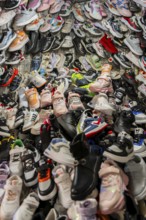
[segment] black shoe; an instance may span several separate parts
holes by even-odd
[[[125,89],[126,93],[131,100],[138,100],[138,95],[136,90],[135,87],[130,84],[126,82],[124,82],[123,86]]]
[[[79,70],[83,70],[83,66],[82,65],[78,59],[76,59],[73,64],[74,69],[75,68],[78,68]]]
[[[1,102],[5,105],[11,108],[16,107],[17,107],[18,103],[16,102],[11,98],[10,98],[9,94],[2,94],[0,97]]]
[[[133,70],[131,69],[127,71],[122,75],[122,79],[129,84],[136,88],[137,84],[137,83],[135,79],[135,74]]]
[[[11,65],[15,65],[20,63],[20,60],[21,62],[24,58],[21,52],[22,51],[18,51],[10,53],[10,55],[6,61],[5,60],[5,64]]]
[[[0,119],[0,136],[5,137],[9,137],[10,136],[10,132],[8,126],[6,124],[6,119],[2,117]]]
[[[123,131],[119,133],[117,138],[117,142],[115,143],[111,146],[107,148],[106,149],[102,155],[113,160],[120,163],[126,163],[132,158],[134,154],[133,145],[133,139],[129,134],[124,131]]]
[[[128,133],[129,133],[132,126],[132,122],[133,123],[135,122],[135,118],[133,114],[132,115],[132,111],[127,111],[125,110],[121,111],[119,118],[118,116],[114,125],[114,131],[118,133],[122,131],[124,131]]]
[[[76,36],[73,40],[73,42],[76,52],[81,55],[85,55],[86,53],[86,51],[83,46],[81,42],[81,39],[77,37]]]
[[[31,52],[33,54],[39,54],[37,53],[41,52],[41,47],[42,49],[41,45],[42,41],[44,38],[43,34],[39,32],[38,34],[38,38],[34,48]]]
[[[122,82],[121,78],[117,79],[112,79],[112,83],[113,87],[114,90],[119,89],[117,88],[122,87]]]
[[[5,87],[9,86],[14,78],[18,73],[18,70],[14,68],[14,69],[10,67],[11,68],[7,68],[3,74],[4,75],[0,76],[0,85],[1,87]]]
[[[54,41],[52,45],[52,50],[58,50],[62,45],[64,41],[65,40],[61,37],[55,36],[54,39]]]
[[[50,33],[46,33],[48,34],[44,34],[41,39],[41,44],[40,42],[41,46],[41,52],[47,52],[51,50],[55,40],[55,37]]]
[[[19,89],[20,86],[22,81],[22,76],[21,75],[17,75],[12,82],[9,87],[9,90],[12,92],[14,92]]]
[[[7,10],[11,10],[16,8],[20,5],[21,1],[19,0],[6,0],[4,4],[5,9]]]
[[[19,109],[18,110],[16,114],[15,124],[15,128],[17,128],[21,126],[22,124],[23,126],[24,121],[24,117],[27,110],[27,108],[23,107]]]
[[[29,41],[26,45],[26,53],[29,54],[33,52],[34,52],[34,51],[36,47],[39,35],[37,31],[30,31],[29,34]]]
[[[123,103],[123,99],[125,95],[125,89],[121,87],[120,87],[117,89],[116,90],[114,94],[115,96],[115,101],[117,105],[121,105]]]
[[[95,48],[94,50],[92,43],[93,45],[93,41],[90,39],[84,38],[86,39],[82,39],[81,42],[81,43],[84,48],[86,52],[92,54],[90,53],[96,54]]]
[[[101,162],[101,157],[100,157],[93,155],[88,155],[87,157],[80,159],[82,160],[75,161],[74,176],[71,189],[71,198],[76,201],[77,200],[82,200],[89,196],[91,192],[95,189],[98,183],[98,172],[100,168]],[[87,177],[89,178],[86,178]]]

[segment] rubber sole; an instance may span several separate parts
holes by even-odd
[[[123,163],[127,163],[131,158],[132,160],[133,155],[134,157],[134,152],[133,152],[127,156],[125,157],[118,156],[114,154],[110,153],[106,151],[104,151],[103,156],[111,159],[118,162]]]
[[[38,15],[36,13],[34,16],[27,20],[21,23],[15,25],[19,27],[20,26],[24,26],[30,23],[36,19],[38,19]]]
[[[143,55],[142,54],[138,54],[137,51],[136,52],[133,48],[125,38],[124,41],[124,42],[127,47],[135,54],[139,56]]]

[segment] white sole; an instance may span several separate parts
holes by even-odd
[[[37,5],[32,9],[35,10],[41,5],[41,1],[39,1]]]
[[[146,123],[146,119],[144,120],[140,119],[142,120],[136,120],[135,118],[135,123],[138,124],[145,124]]]
[[[19,50],[25,46],[25,45],[29,40],[29,38],[27,38],[23,43],[22,45],[19,45],[13,49],[9,48],[9,51],[12,52]]]
[[[44,52],[44,53],[49,51],[52,47],[53,43],[54,45],[55,38],[52,42],[52,43],[48,49],[42,52]]]
[[[123,63],[122,63],[120,59],[115,55],[114,57],[120,64],[122,66],[129,69],[130,68],[132,68],[127,66]]]
[[[122,24],[123,23],[128,27],[130,27],[128,28],[136,32],[141,32],[141,30],[136,30],[132,27],[130,26],[128,22],[124,19],[123,20],[121,19]],[[139,22],[138,21],[138,23],[139,23]]]
[[[120,39],[123,38],[123,35],[120,36],[115,33],[112,28],[108,22],[106,22],[105,25],[108,29],[111,34],[116,37]]]
[[[38,15],[36,14],[28,20],[21,23],[17,25],[17,24],[15,25],[19,27],[20,26],[24,26],[30,23],[36,19],[38,19]]]
[[[21,60],[17,60],[19,61],[9,62],[6,61],[5,64],[14,65],[15,65],[19,64]]]
[[[6,137],[10,137],[10,134],[5,132],[0,131],[0,136]]]
[[[38,182],[38,178],[36,178],[36,179],[30,182],[25,182],[25,181],[24,179],[24,183],[26,187],[31,187],[37,184]]]
[[[13,38],[10,39],[9,43],[2,48],[0,48],[0,52],[2,50],[6,50],[17,36],[18,35],[14,34]]]
[[[102,67],[100,67],[96,69],[92,63],[87,57],[86,59],[87,61],[92,68],[96,71],[97,71]],[[100,62],[100,61],[99,60],[99,62]]]
[[[132,160],[133,155],[134,157],[134,152],[133,152],[126,157],[123,157],[117,156],[111,153],[104,151],[103,156],[111,159],[118,162],[123,163],[127,163],[131,158]]]
[[[143,55],[142,54],[138,54],[135,50],[134,51],[132,46],[131,48],[131,46],[127,40],[125,39],[124,38],[124,42],[126,46],[128,46],[129,49],[135,54],[139,56]]]
[[[20,5],[21,1],[22,0],[19,0],[18,4],[16,6],[9,8],[4,8],[7,10],[11,10],[16,8]]]
[[[41,201],[45,201],[50,200],[54,198],[57,192],[57,189],[55,184],[54,187],[53,192],[52,190],[50,194],[49,192],[49,194],[45,196],[41,196],[39,192],[39,189],[38,191],[38,195]]]

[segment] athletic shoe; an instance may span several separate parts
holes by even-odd
[[[138,124],[145,124],[146,122],[146,113],[145,115],[144,110],[141,105],[137,105],[139,104],[135,101],[130,101],[129,104],[130,107],[134,116],[135,116],[135,123]]]
[[[114,58],[119,62],[122,67],[127,68],[131,68],[131,64],[127,58],[126,58],[125,54],[121,52],[121,53],[114,54]]]
[[[22,107],[20,108],[19,108],[17,113],[16,114],[15,127],[16,128],[23,124],[25,115],[27,111],[27,108],[26,107]]]
[[[83,104],[80,99],[80,95],[76,93],[70,92],[69,91],[68,98],[68,109],[71,110],[75,110],[79,109],[84,110],[85,109]]]
[[[72,11],[72,5],[70,0],[68,0],[64,2],[64,4],[61,9],[59,13],[61,15],[59,16],[65,17],[69,16]]]
[[[5,161],[1,163],[0,164],[0,182],[1,180],[0,189],[0,205],[1,203],[5,192],[4,187],[6,185],[6,181],[10,173],[10,171],[6,161]]]
[[[1,101],[4,105],[5,106],[9,107],[10,108],[17,107],[18,103],[17,105],[17,101],[16,103],[8,94],[2,94],[0,97]]]
[[[99,43],[103,46],[105,50],[113,54],[118,53],[118,51],[113,42],[111,38],[110,38],[105,34],[99,41]]]
[[[62,93],[58,91],[56,91],[52,97],[52,102],[54,111],[54,115],[57,117],[68,112],[68,110],[66,106],[65,99],[63,93]]]
[[[90,1],[92,2],[87,3],[89,2],[86,3],[84,7],[85,7],[86,11],[88,11],[90,16],[94,19],[98,20],[102,20],[102,16],[99,3],[98,1]]]
[[[101,58],[105,58],[105,54],[104,50],[102,46],[99,42],[95,43],[92,44],[94,49],[95,49],[96,52],[98,56],[103,57]]]
[[[24,120],[23,131],[25,131],[31,129],[34,125],[39,119],[38,112],[33,109],[31,110],[26,112],[25,117],[24,115]]]
[[[110,77],[107,75],[100,75],[95,82],[90,84],[89,89],[91,92],[96,92],[94,93],[98,92],[105,93],[109,92],[113,92],[112,82]]]
[[[132,14],[129,9],[128,4],[126,0],[116,0],[116,7],[118,12],[124,17],[131,17],[132,15]]]
[[[100,29],[96,28],[90,21],[86,21],[83,25],[83,29],[88,32],[90,32],[88,33],[94,36],[101,36],[103,33]]]
[[[71,154],[69,148],[69,141],[68,143],[65,139],[61,138],[53,138],[50,144],[46,150],[44,151],[44,155],[49,158],[56,162],[67,166],[72,167],[74,166],[74,159]],[[57,148],[57,152],[56,150]]]
[[[6,50],[10,45],[16,37],[16,33],[13,32],[12,29],[7,30],[9,31],[4,32],[2,40],[0,43],[0,50]]]
[[[10,137],[10,132],[8,126],[6,124],[6,119],[3,117],[1,117],[0,120],[0,136],[5,137]]]
[[[138,24],[143,31],[143,36],[145,40],[146,36],[146,26],[145,28],[146,22],[146,16],[144,15],[145,16],[140,17],[142,16],[138,16],[136,17],[137,21]]]
[[[139,61],[138,59],[139,63],[139,64],[143,71],[146,72],[146,56],[143,56],[139,57]],[[139,73],[139,75],[140,75],[140,74]]]
[[[126,163],[132,158],[134,154],[133,145],[133,139],[129,134],[124,131],[123,131],[119,133],[117,138],[117,142],[110,146],[111,147],[106,148],[103,154],[103,156],[104,156],[120,163]]]
[[[21,11],[21,14],[17,15],[15,19],[15,25],[19,27],[22,26],[24,26],[30,23],[36,19],[38,18],[38,16],[36,12],[30,9],[29,10],[25,10]]]
[[[21,160],[21,156],[22,154],[25,150],[24,146],[21,140],[19,139],[17,139],[12,143],[11,148],[9,155],[10,153],[10,160],[9,164],[11,175],[17,175],[21,177],[23,173],[22,163]]]
[[[6,0],[5,3],[5,9],[7,10],[11,10],[16,8],[20,5],[21,1],[22,0]]]
[[[108,19],[105,23],[106,28],[107,28],[112,35],[118,38],[123,38],[123,34],[121,30],[121,25],[118,20],[113,20],[115,19],[112,18]]]
[[[45,80],[41,75],[39,75],[37,71],[35,71],[31,73],[30,79],[31,83],[37,88],[40,88],[45,85],[47,81],[46,82],[46,78]]]
[[[146,150],[145,140],[146,138],[146,134],[145,136],[144,132],[143,128],[138,127],[140,128],[135,128],[134,131],[134,143],[133,141],[134,149],[134,153],[136,154],[141,153]]]
[[[138,4],[139,4],[145,8],[146,7],[146,3],[145,0],[132,0],[135,2]]]
[[[137,32],[141,32],[141,31],[138,26],[136,21],[136,17],[134,16],[130,18],[124,17],[121,18],[121,22],[123,22],[127,27],[133,31]]]
[[[15,128],[15,122],[17,110],[17,108],[9,108],[5,110],[6,114],[7,122],[6,122],[8,127],[9,127],[10,130]]]
[[[36,71],[37,71],[41,68],[40,67],[42,60],[42,54],[36,54],[36,55],[32,57],[31,66],[30,72],[31,70],[31,72]]]
[[[130,0],[129,3],[129,8],[131,12],[136,13],[137,13],[141,11],[140,7],[137,5],[139,4],[137,4],[132,0]]]
[[[121,16],[117,9],[116,4],[116,2],[111,0],[109,0],[109,1],[104,3],[105,8],[108,10],[113,14],[119,16]]]
[[[85,37],[85,33],[83,29],[83,24],[78,22],[74,23],[74,24],[72,28],[77,37],[84,38]]]
[[[12,82],[9,87],[10,92],[16,92],[19,88],[20,87],[23,80],[23,76],[21,75],[17,75]]]
[[[21,178],[17,176],[11,176],[7,181],[5,187],[5,194],[1,204],[1,210],[0,215],[1,219],[13,219],[13,216],[19,207],[20,205],[20,197],[23,183]]]
[[[85,21],[82,11],[81,5],[77,3],[75,3],[73,7],[72,11],[76,20],[80,22],[84,22]]]
[[[42,27],[40,26],[44,24],[44,19],[40,17],[40,18],[37,19],[33,21],[26,26],[26,30],[29,31],[36,31],[40,29],[38,28]]]
[[[40,103],[39,96],[38,92],[36,88],[33,88],[29,89],[25,91],[25,95],[27,99],[30,109],[38,109],[40,107]]]
[[[66,170],[66,167],[63,165],[59,165],[55,167],[52,171],[54,178],[55,183],[57,184],[58,190],[58,198],[62,206],[67,209],[70,207],[73,202],[71,198],[70,191],[71,193],[71,183],[72,185],[71,179],[69,174]]]
[[[129,189],[132,194],[137,201],[144,199],[146,195],[146,178],[145,180],[146,166],[145,162],[140,156],[136,155],[135,154],[134,158],[127,163],[126,164],[124,170],[127,175],[128,175],[129,179]]]
[[[23,47],[29,40],[29,39],[25,32],[23,31],[17,31],[17,36],[11,44],[9,48],[10,53],[11,52],[19,50],[22,48],[23,48]]]
[[[130,61],[136,66],[140,68],[141,68],[141,67],[139,63],[139,57],[134,54],[130,51],[130,52],[125,54],[126,58]]]
[[[11,65],[15,65],[20,63],[24,58],[21,51],[18,51],[11,53],[9,57],[6,59],[5,64]]]
[[[42,159],[39,161],[38,174],[38,195],[41,201],[45,201],[53,199],[57,193],[57,189],[56,184],[55,184],[51,174],[51,167],[48,162]]]
[[[103,164],[102,162],[101,167],[99,171],[99,177],[101,178],[101,182],[99,198],[99,207],[102,214],[107,215],[108,213],[108,215],[122,210],[125,204],[124,191],[126,190],[126,186],[128,183],[128,178],[124,173],[118,166],[116,163],[111,160],[106,160]],[[107,181],[107,183],[105,186],[105,181]],[[111,187],[112,185],[112,189],[111,191]]]
[[[27,220],[32,220],[33,217],[35,212],[39,205],[39,199],[37,193],[33,192],[32,192],[30,193],[29,193],[27,197],[23,200],[23,202],[16,212],[13,218],[13,219],[18,220],[20,219],[25,220],[25,219],[27,215]]]
[[[29,9],[36,10],[41,4],[41,0],[29,0],[29,2],[27,8]]]
[[[64,1],[62,0],[56,0],[56,2],[55,0],[53,4],[52,4],[49,12],[52,14],[54,14],[60,12],[61,9],[64,4]]]
[[[51,6],[52,5],[54,4],[55,0],[42,0],[41,4],[37,10],[37,12],[41,12],[49,9]]]
[[[140,47],[140,43],[139,39],[132,35],[130,35],[124,39],[124,42],[129,49],[135,54],[141,56],[143,53],[142,49]]]
[[[12,21],[16,14],[14,10],[9,10],[11,11],[2,11],[1,16],[0,22],[0,26],[1,26],[5,25],[11,21]]]

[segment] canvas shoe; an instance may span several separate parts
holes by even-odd
[[[12,31],[12,29],[7,30],[9,31],[4,32],[4,34],[1,42],[0,43],[0,52],[2,50],[6,50],[10,45],[16,37],[16,33]]]
[[[145,188],[146,183],[145,174],[146,170],[146,166],[145,162],[140,156],[136,155],[135,154],[134,158],[127,163],[126,164],[124,170],[127,175],[128,175],[129,179],[129,189],[132,194],[137,201],[144,199],[144,198],[146,195],[146,186]]]
[[[137,105],[139,104],[135,101],[130,101],[129,104],[130,109],[131,107],[132,112],[135,117],[135,123],[138,124],[145,124],[146,122],[146,113],[145,115],[144,111],[140,105]]]
[[[5,194],[1,204],[1,208],[0,215],[1,219],[5,219],[9,220],[13,218],[13,216],[19,207],[20,205],[20,198],[22,187],[22,183],[23,185],[22,179],[20,177],[13,175],[15,176],[12,176],[8,179],[7,180],[5,187]]]
[[[36,10],[41,4],[41,0],[29,0],[29,2],[27,8],[29,9]]]
[[[10,155],[10,160],[9,164],[11,175],[17,175],[21,177],[23,173],[23,169],[21,160],[21,156],[22,154],[25,150],[24,146],[21,140],[19,139],[17,139],[13,142],[15,143],[12,143],[11,149],[9,153]]]
[[[68,109],[67,109],[64,96],[61,92],[57,91],[56,91],[52,97],[52,102],[54,111],[54,115],[57,117],[68,112]]]
[[[117,142],[112,145],[105,150],[103,154],[103,156],[104,156],[118,162],[122,163],[126,163],[132,158],[134,153],[133,144],[133,139],[129,134],[124,131],[123,131],[119,133],[117,138]]]
[[[131,11],[129,9],[128,4],[126,0],[117,0],[116,5],[117,10],[122,16],[127,17],[131,17],[132,15]]]
[[[83,104],[82,103],[80,99],[80,95],[76,93],[70,92],[69,91],[68,98],[68,109],[71,110],[75,110],[80,109],[84,110],[85,109]]]
[[[54,4],[55,0],[42,0],[42,3],[41,4],[37,10],[37,12],[41,12],[49,9],[51,6],[52,5]]]
[[[139,39],[131,35],[128,36],[128,37],[124,39],[124,42],[129,49],[135,54],[139,56],[141,56],[143,53],[142,49],[140,47],[140,43]]]
[[[1,116],[0,121],[0,136],[5,137],[9,137],[10,136],[10,132],[8,127],[6,123],[6,119],[5,118]]]
[[[11,108],[6,110],[7,120],[7,125],[11,131],[12,128],[13,130],[15,126],[16,112],[17,114],[17,108]]]
[[[26,112],[25,117],[24,115],[24,120],[23,131],[25,131],[31,129],[34,125],[39,119],[39,117],[38,112],[33,109],[31,110]]]
[[[44,19],[40,17],[40,18],[37,19],[33,21],[26,26],[26,30],[29,31],[36,31],[40,29],[38,28],[42,27],[40,26],[44,24]]]
[[[24,26],[30,23],[36,19],[38,19],[38,15],[37,14],[34,10],[28,9],[29,10],[25,10],[21,11],[21,14],[18,14],[15,19],[15,25],[19,27]]]
[[[69,174],[66,170],[66,167],[63,165],[59,165],[55,167],[52,171],[54,178],[55,183],[57,184],[58,190],[58,198],[63,207],[67,209],[70,207],[73,202],[71,198],[70,192],[71,190],[71,179]]]
[[[14,39],[9,48],[10,53],[11,52],[19,50],[25,46],[25,45],[29,40],[28,36],[27,35],[24,31],[17,31],[17,37]]]
[[[48,162],[42,159],[39,161],[38,174],[38,195],[41,201],[45,201],[53,199],[57,193],[57,188],[52,177],[51,170],[51,168]]]
[[[0,182],[1,180],[0,187],[0,205],[1,203],[5,192],[4,188],[6,184],[6,181],[10,173],[9,167],[8,166],[6,162],[5,161],[1,163],[0,164]]]
[[[26,89],[25,93],[29,106],[31,109],[38,109],[40,107],[40,103],[39,96],[38,92],[36,88],[32,88],[27,90]]]
[[[23,200],[23,202],[16,212],[13,218],[13,219],[18,220],[20,219],[25,220],[27,217],[27,220],[32,220],[32,218],[35,212],[39,205],[39,199],[37,193],[33,192],[29,193],[27,197]]]
[[[46,150],[44,151],[44,155],[49,158],[56,162],[61,164],[64,165],[71,167],[75,166],[74,165],[74,159],[71,153],[70,154],[69,146],[69,142],[62,138],[53,138],[50,144]]]
[[[11,10],[16,8],[20,5],[21,1],[22,0],[6,0],[5,3],[4,7],[5,7],[6,10]]]
[[[137,32],[141,32],[141,31],[138,26],[136,21],[136,17],[134,16],[130,18],[124,17],[122,17],[121,20],[127,27],[133,31]]]
[[[12,20],[13,20],[14,16],[15,18],[16,12],[14,10],[10,10],[8,11],[2,11],[1,16],[0,22],[0,26],[2,26],[8,23]]]
[[[76,18],[76,20],[80,22],[84,22],[85,21],[82,11],[81,5],[77,3],[75,3],[72,10],[73,13],[75,18]]]
[[[50,112],[53,112],[49,110],[40,109],[42,110],[39,112],[39,120],[31,129],[31,134],[36,135],[40,135],[40,132],[41,126],[45,120],[46,118],[47,120],[50,114]]]
[[[61,9],[64,4],[64,1],[62,0],[57,0],[54,2],[55,3],[51,5],[51,8],[49,12],[52,14],[54,14],[60,12]]]
[[[105,215],[108,214],[122,210],[125,204],[124,193],[128,184],[128,178],[124,173],[118,166],[116,163],[111,160],[107,160],[103,163],[102,162],[101,167],[99,171],[99,177],[101,178],[101,182],[99,198],[99,205],[101,213]]]

